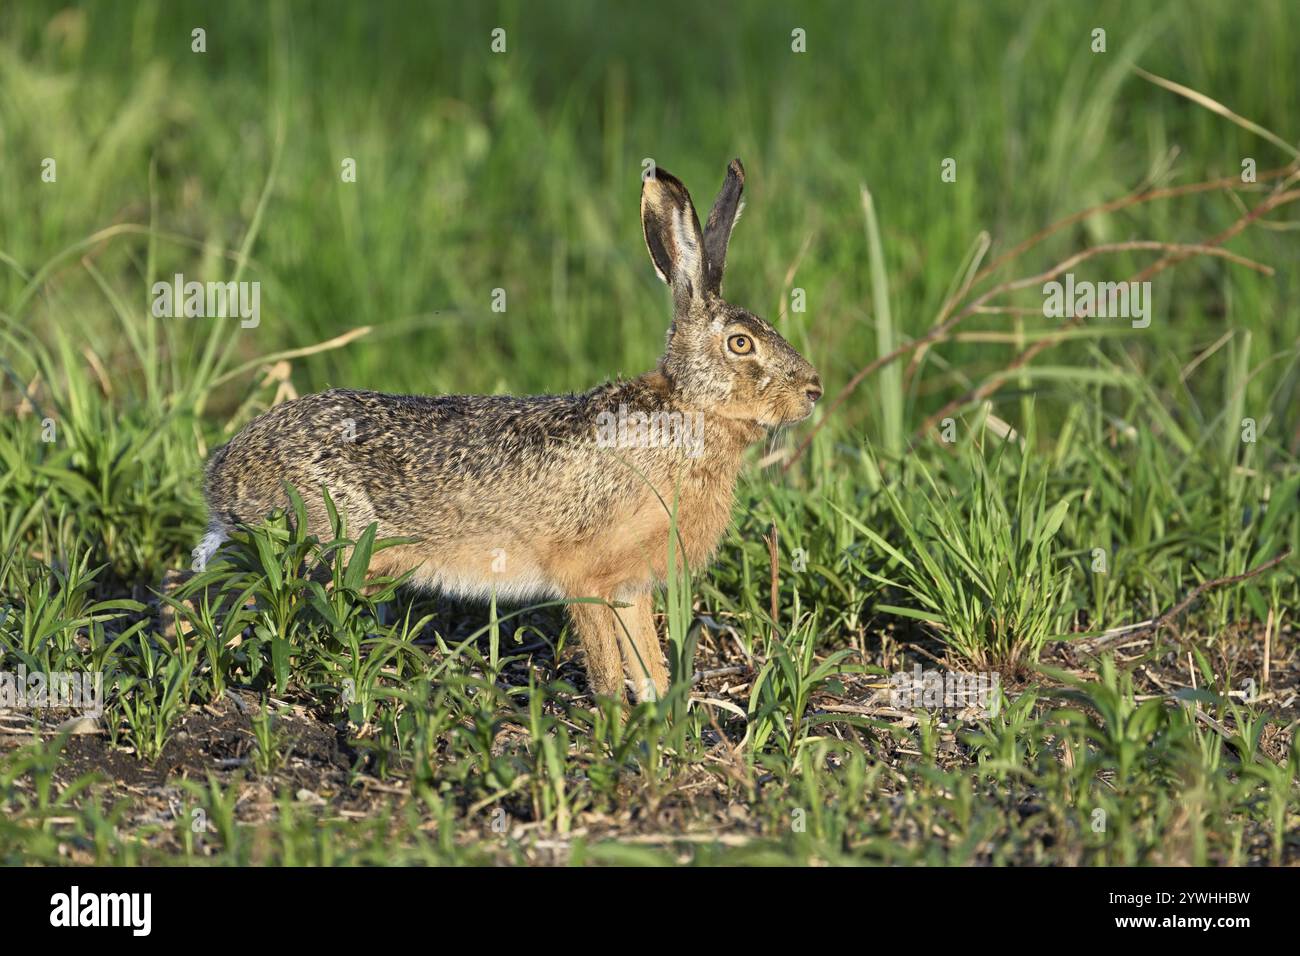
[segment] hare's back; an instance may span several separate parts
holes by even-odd
[[[231,442],[213,454],[207,471],[206,490],[210,508],[227,523],[255,521],[270,510],[288,503],[282,487],[287,480],[311,499],[322,486],[360,519],[375,518],[397,533],[404,514],[417,508],[425,515],[441,511],[467,518],[477,512],[492,513],[498,499],[545,491],[548,479],[583,441],[590,441],[590,416],[579,407],[582,399],[571,396],[410,396],[349,389],[334,389],[280,404],[248,424]]]

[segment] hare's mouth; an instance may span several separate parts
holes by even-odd
[[[797,409],[789,420],[792,423],[805,421],[811,416],[822,393],[819,386],[815,391],[809,389],[795,404]]]
[[[805,421],[811,416],[815,406],[815,402],[806,400],[802,402],[793,402],[787,407],[773,410],[770,414],[759,419],[757,423],[768,428],[778,428],[795,424]]]

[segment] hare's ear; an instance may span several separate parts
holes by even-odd
[[[686,187],[674,176],[659,167],[643,180],[641,212],[645,241],[655,269],[661,280],[670,285],[678,303],[703,296],[705,278],[703,238],[697,215]]]
[[[728,167],[726,177],[708,218],[704,233],[706,280],[706,290],[714,294],[720,294],[727,250],[732,231],[741,214],[744,205],[742,197],[745,173],[741,162],[738,158],[732,160]]]

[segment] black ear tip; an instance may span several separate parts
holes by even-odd
[[[661,182],[673,186],[682,186],[681,180],[664,168],[656,165],[652,169],[651,173],[643,178],[643,186],[647,185],[652,182]]]
[[[734,158],[729,164],[728,169],[731,174],[737,177],[743,185],[745,174],[743,164],[739,158]]]

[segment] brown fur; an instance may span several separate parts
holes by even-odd
[[[770,427],[806,418],[822,391],[815,371],[767,322],[720,299],[722,259],[739,207],[744,171],[737,160],[731,166],[705,236],[683,184],[661,169],[643,184],[642,217],[652,261],[673,290],[675,317],[657,370],[573,396],[400,396],[339,388],[280,404],[250,423],[208,462],[205,487],[211,531],[196,559],[201,564],[233,528],[288,503],[281,486],[287,481],[302,491],[313,532],[328,533],[326,510],[317,490],[327,488],[354,532],[376,521],[379,535],[417,539],[374,556],[372,573],[398,573],[415,567],[414,583],[463,595],[514,599],[595,597],[611,603],[569,605],[575,629],[586,651],[591,688],[600,695],[619,695],[625,670],[642,697],[666,693],[669,679],[652,619],[652,589],[666,579],[670,518],[667,508],[676,502],[679,533],[689,565],[700,568],[710,559],[729,521],[733,492],[744,450]],[[663,441],[609,447],[598,427],[620,413],[678,414],[699,427],[700,446]],[[751,351],[735,353],[736,335],[749,337]]]

